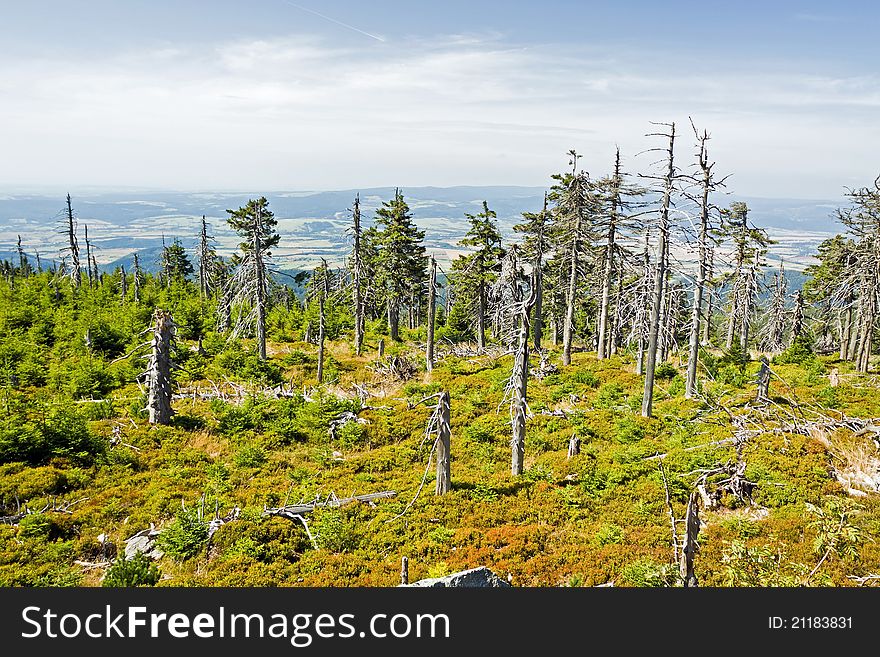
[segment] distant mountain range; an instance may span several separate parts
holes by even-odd
[[[128,267],[136,250],[145,269],[157,266],[162,242],[179,238],[186,248],[192,248],[197,240],[199,220],[205,214],[220,253],[227,256],[237,248],[238,237],[226,225],[226,210],[238,208],[252,198],[265,195],[278,221],[282,240],[275,252],[276,262],[285,270],[310,269],[324,258],[332,265],[341,265],[349,249],[350,208],[356,193],[360,194],[363,223],[370,226],[375,209],[394,195],[394,187],[355,190],[258,193],[236,192],[92,192],[73,195],[73,206],[78,220],[80,246],[84,248],[83,226],[87,225],[99,265],[109,270],[123,263]],[[465,213],[479,213],[483,199],[497,213],[499,226],[504,237],[513,237],[513,225],[521,221],[521,212],[541,210],[545,188],[504,186],[458,187],[415,187],[402,189],[417,224],[426,231],[426,247],[443,263],[462,251],[456,244],[468,228]],[[735,200],[745,201],[751,209],[750,218],[756,225],[766,228],[777,244],[772,247],[772,257],[783,258],[789,267],[797,269],[808,263],[818,243],[841,230],[833,217],[842,200],[827,201],[736,197],[717,201],[724,205]],[[17,235],[21,235],[23,247],[30,258],[38,251],[46,264],[58,257],[66,241],[62,232],[65,197],[30,194],[0,194],[0,258],[13,258]]]

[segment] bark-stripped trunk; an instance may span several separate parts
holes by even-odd
[[[399,341],[400,338],[399,333],[399,310],[397,306],[397,302],[389,299],[387,306],[387,312],[389,328],[390,338],[393,341]]]
[[[712,165],[708,161],[706,143],[709,137],[705,131],[700,138],[700,152],[698,156],[698,161],[702,171],[702,190],[700,204],[700,226],[698,250],[699,254],[698,274],[693,296],[693,303],[689,341],[689,351],[686,378],[685,398],[692,398],[696,392],[696,378],[699,356],[701,322],[703,317],[703,295],[707,280],[709,269],[709,222],[710,210],[709,197],[712,186]]]
[[[699,508],[700,502],[700,495],[698,490],[693,490],[690,495],[687,506],[685,520],[685,534],[679,562],[679,573],[685,587],[698,587],[698,581],[694,572],[694,560],[698,547],[698,537],[700,530]]]
[[[451,488],[450,453],[451,433],[450,410],[450,399],[448,391],[443,391],[438,402],[439,416],[439,422],[437,442],[435,495],[443,495],[449,492]]]
[[[534,268],[535,275],[536,297],[532,322],[532,336],[535,351],[540,351],[543,332],[544,328],[543,315],[543,254],[544,238],[543,227],[547,217],[547,194],[545,191],[541,217],[542,218],[536,238],[536,248]]]
[[[852,319],[852,310],[851,306],[846,309],[845,313],[838,312],[838,322],[841,324],[840,329],[840,345],[839,356],[841,360],[848,360],[850,351],[849,346],[851,337]]]
[[[615,312],[612,315],[611,327],[608,338],[608,356],[616,355],[620,343],[621,323],[620,311],[621,313],[621,304],[623,296],[623,276],[621,271],[618,275],[618,282],[614,305]]]
[[[128,285],[127,284],[127,277],[124,265],[120,265],[120,293],[122,301],[124,302],[126,298]]]
[[[93,275],[91,245],[88,234],[88,227],[86,223],[84,226],[84,232],[86,248],[86,253],[87,273],[88,283],[90,288],[97,283],[97,272],[95,270]]]
[[[714,294],[715,288],[712,279],[714,275],[714,250],[710,249],[709,251],[707,277],[706,294],[706,308],[705,317],[702,330],[702,344],[709,345],[711,341],[711,325],[714,308]]]
[[[256,224],[253,234],[253,252],[255,273],[256,334],[259,360],[263,361],[267,360],[266,341],[266,301],[265,297],[266,287],[266,277],[263,259],[262,245],[260,237],[262,232],[262,209],[258,207],[256,214]]]
[[[566,366],[571,364],[571,355],[574,327],[574,318],[578,277],[578,256],[580,248],[581,218],[579,210],[575,223],[575,229],[572,244],[568,288],[566,300],[566,310],[563,327],[563,341],[562,364]]]
[[[611,208],[605,252],[605,263],[600,308],[598,332],[597,358],[601,360],[608,356],[607,338],[606,334],[608,325],[608,319],[610,304],[611,290],[614,272],[614,257],[617,221],[617,215],[620,199],[620,152],[618,147],[616,152],[614,172],[612,182]]]
[[[358,357],[362,355],[364,336],[364,313],[361,283],[361,236],[359,195],[357,193],[352,210],[354,240],[353,261],[353,278],[354,318],[355,322],[354,331],[355,353]]]
[[[429,373],[433,370],[434,362],[434,341],[436,306],[436,271],[437,267],[435,258],[432,254],[430,261],[428,290],[427,309],[427,330],[426,353],[426,368]]]
[[[75,222],[70,195],[68,193],[66,198],[67,204],[67,218],[68,240],[72,263],[71,278],[73,287],[77,289],[81,286],[81,274],[78,245],[77,243]]]
[[[675,176],[674,172],[673,155],[675,132],[675,127],[674,123],[670,125],[669,142],[667,153],[667,170],[665,178],[664,192],[660,210],[657,266],[656,270],[649,328],[649,335],[645,366],[645,382],[642,409],[642,416],[649,418],[652,414],[653,391],[660,327],[660,319],[666,275],[667,253],[668,248],[669,212]]]
[[[876,306],[876,296],[873,285],[869,283],[865,284],[860,303],[858,339],[858,345],[856,355],[856,368],[858,372],[868,372],[873,338],[873,329],[875,324]]]
[[[804,309],[803,296],[801,290],[796,290],[794,297],[794,309],[791,333],[791,343],[795,341],[802,335],[804,326]]]
[[[171,348],[174,326],[171,313],[161,310],[156,310],[154,314],[153,335],[151,345],[152,349],[147,372],[148,396],[147,407],[150,423],[165,425],[170,423],[173,412],[171,407],[172,389],[171,370],[172,366],[171,355]]]
[[[319,315],[318,338],[318,352],[317,375],[317,381],[319,385],[323,383],[323,377],[325,353],[325,298],[327,294],[327,278],[326,261],[322,270],[322,277],[321,286],[319,292]]]
[[[140,302],[140,274],[139,259],[136,252],[133,257],[133,299],[136,304]]]
[[[206,215],[202,216],[199,247],[199,272],[198,270],[200,298],[204,299],[208,296],[209,290],[209,274],[210,258],[207,232]]]
[[[529,343],[530,315],[536,300],[536,278],[533,273],[531,284],[530,297],[523,303],[522,292],[518,283],[514,278],[513,293],[514,302],[520,314],[518,325],[517,345],[511,382],[513,386],[512,415],[511,466],[511,475],[522,475],[524,460],[526,417],[527,411],[527,388],[529,372]]]

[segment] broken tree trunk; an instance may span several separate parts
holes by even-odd
[[[620,163],[620,151],[618,147],[616,153],[611,196],[611,208],[605,252],[604,272],[603,277],[598,333],[597,358],[601,360],[608,356],[606,335],[608,325],[611,291],[614,273],[614,257],[618,207],[620,202],[620,188],[621,184]]]
[[[691,492],[687,506],[685,521],[685,534],[679,562],[679,573],[685,587],[698,587],[698,581],[694,572],[694,558],[698,548],[698,537],[700,529],[699,507],[701,499],[700,491],[696,489]]]
[[[325,299],[328,293],[328,274],[326,261],[322,260],[323,266],[321,270],[322,279],[320,283],[319,294],[319,313],[318,346],[317,381],[319,385],[323,383],[323,377],[325,353]]]
[[[659,336],[661,325],[660,320],[666,276],[670,206],[675,176],[673,153],[675,134],[675,124],[671,123],[668,135],[669,142],[667,152],[667,169],[664,182],[664,191],[660,211],[658,250],[657,263],[655,275],[649,329],[649,335],[645,366],[645,381],[642,408],[642,417],[651,417],[652,411],[654,378],[657,358]]]
[[[567,458],[570,459],[580,454],[580,439],[577,434],[573,434],[569,441],[568,448]]]
[[[518,283],[514,282],[513,289],[514,302],[519,304],[520,320],[518,324],[517,345],[513,370],[509,385],[512,386],[511,416],[512,428],[511,451],[511,475],[521,475],[523,471],[525,439],[525,429],[527,410],[527,387],[529,371],[529,344],[530,314],[537,296],[536,285],[537,277],[533,271],[530,295],[529,299],[523,302],[522,293]]]
[[[432,372],[434,364],[434,341],[436,306],[436,273],[437,265],[433,254],[430,258],[430,268],[428,288],[427,321],[426,363],[427,372]]]
[[[168,425],[174,412],[171,407],[172,389],[171,371],[172,367],[171,353],[174,325],[172,317],[169,312],[157,309],[154,314],[153,337],[151,344],[152,351],[150,357],[147,373],[148,393],[147,409],[149,413],[149,422],[153,424]]]
[[[355,353],[358,357],[362,354],[364,335],[364,311],[361,284],[361,236],[359,194],[356,194],[352,211],[354,244],[353,249],[353,294],[355,322],[354,331]]]
[[[709,264],[710,239],[709,232],[710,207],[709,196],[713,187],[712,172],[713,162],[709,164],[706,143],[710,137],[705,130],[701,135],[697,135],[700,143],[698,162],[702,172],[702,184],[700,202],[700,227],[698,248],[699,254],[699,266],[697,279],[693,294],[693,303],[689,341],[689,352],[686,378],[685,397],[689,399],[693,397],[696,392],[697,384],[697,367],[699,358],[700,336],[700,331],[703,314],[703,296],[708,276]]]
[[[71,254],[72,263],[71,276],[73,287],[78,289],[81,284],[81,273],[79,256],[79,252],[76,235],[76,227],[74,215],[72,207],[70,194],[67,194],[66,200],[67,204],[67,227],[69,247]]]
[[[439,419],[438,434],[436,440],[436,476],[435,495],[443,495],[449,492],[451,487],[450,456],[450,440],[451,434],[450,411],[450,401],[449,392],[443,391],[438,402]]]

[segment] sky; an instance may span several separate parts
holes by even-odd
[[[696,159],[691,121],[711,134],[710,155],[731,190],[741,195],[836,200],[847,188],[870,184],[880,172],[880,72],[879,5],[868,1],[810,2],[571,1],[513,2],[469,1],[238,0],[0,0],[0,192],[43,187],[256,191],[353,189],[379,186],[548,185],[550,174],[568,169],[568,151],[576,148],[591,175],[607,173],[619,146],[627,171],[650,174],[658,155],[657,122],[676,122],[676,164],[687,173]]]

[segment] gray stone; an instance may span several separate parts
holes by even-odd
[[[423,579],[403,586],[416,587],[474,587],[483,588],[510,587],[509,583],[505,581],[484,566],[455,573],[443,577]]]

